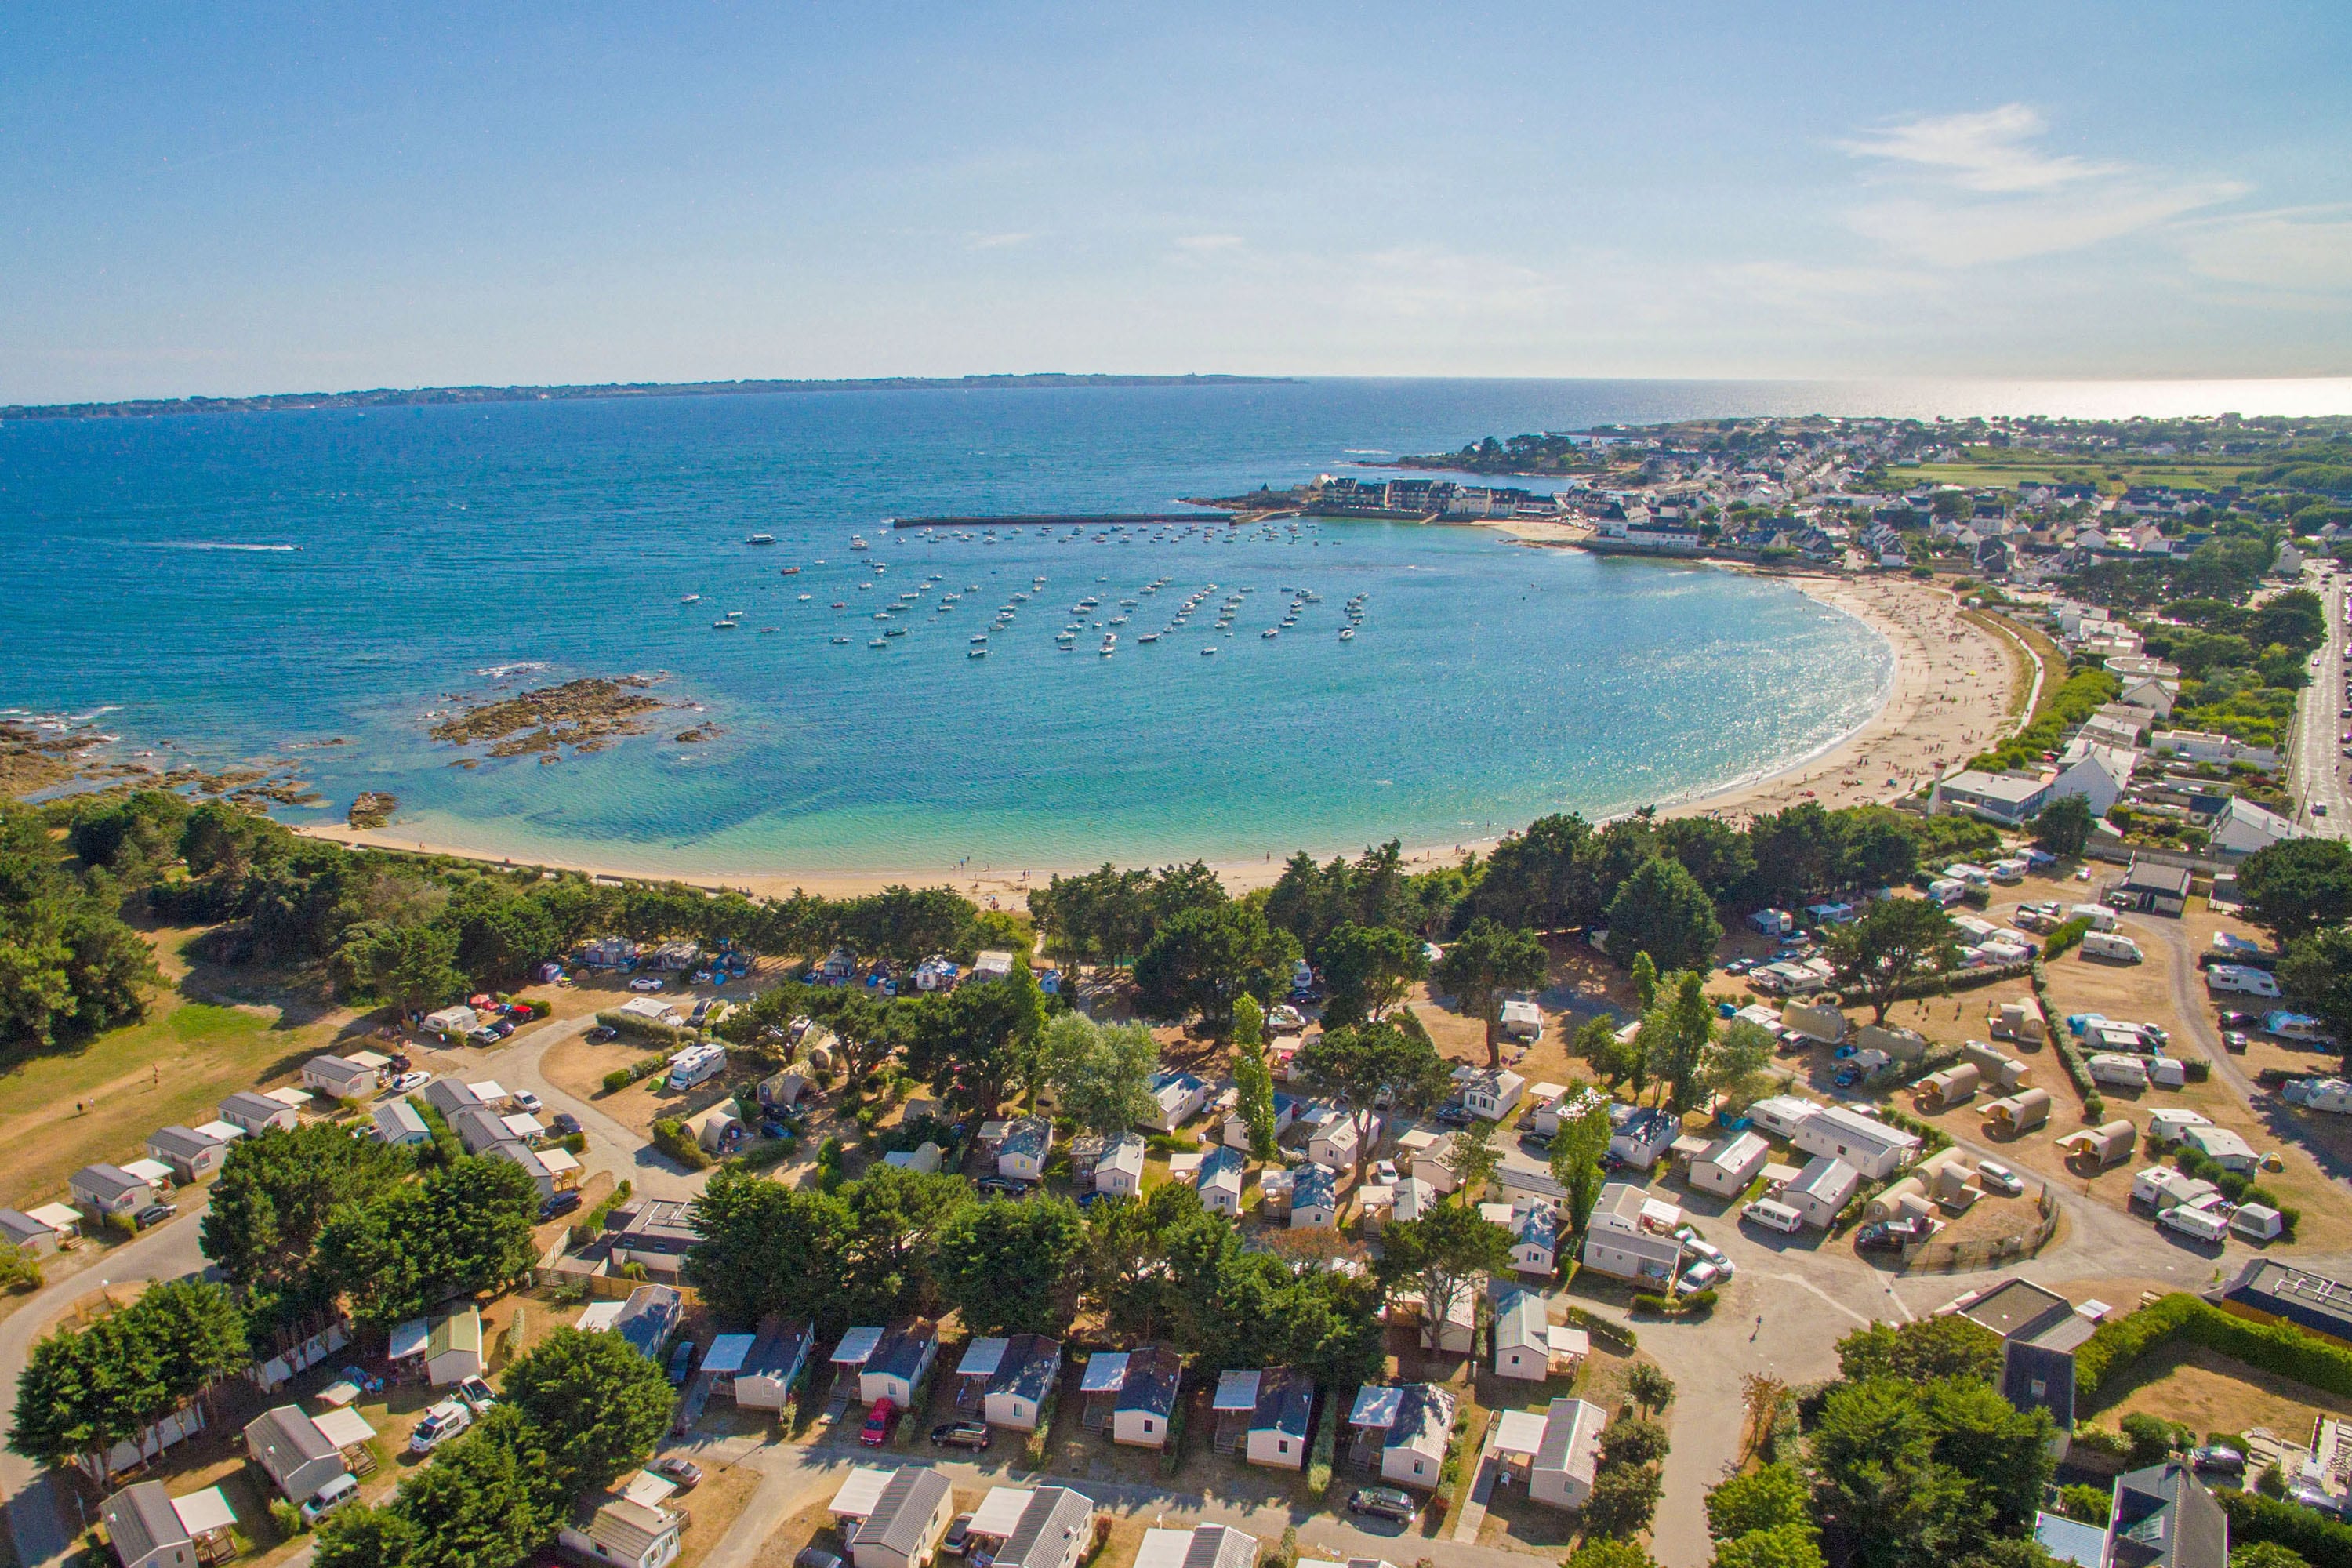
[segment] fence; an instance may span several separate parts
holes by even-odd
[[[1950,1273],[1970,1268],[1988,1268],[2031,1257],[2050,1240],[2056,1229],[2060,1210],[2052,1187],[2044,1183],[2037,1201],[2038,1222],[2028,1230],[2001,1237],[1950,1242],[1926,1241],[1904,1247],[1900,1263],[1906,1271]]]

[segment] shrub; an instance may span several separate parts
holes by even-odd
[[[1663,1462],[1670,1444],[1664,1428],[1656,1422],[1639,1417],[1621,1420],[1610,1426],[1602,1436],[1601,1463],[1612,1466],[1626,1464],[1641,1466]]]
[[[281,1497],[270,1499],[268,1506],[269,1515],[283,1537],[290,1539],[304,1533],[306,1530],[298,1507]]]
[[[1609,1539],[1590,1539],[1563,1562],[1562,1568],[1656,1568],[1654,1561],[1639,1543],[1629,1540]]]
[[[2180,1436],[2185,1430],[2151,1414],[2138,1411],[2124,1416],[2118,1426],[2130,1446],[2128,1460],[2136,1468],[2161,1463],[2180,1443]],[[2192,1443],[2194,1434],[2187,1434]]]
[[[626,1089],[635,1079],[627,1068],[618,1068],[605,1074],[602,1081],[602,1087],[606,1093],[613,1093]]]
[[[1331,1486],[1340,1417],[1340,1402],[1335,1392],[1324,1394],[1324,1406],[1317,1429],[1310,1455],[1307,1481],[1309,1493],[1320,1498]]]
[[[2352,1527],[2334,1521],[2315,1510],[2248,1492],[2223,1490],[2214,1494],[2228,1516],[2231,1540],[2241,1547],[2259,1542],[2272,1542],[2297,1553],[2315,1568],[2352,1568]]]
[[[2086,917],[2074,917],[2061,923],[2049,933],[2045,941],[2042,956],[2045,962],[2055,960],[2079,945],[2091,929],[2091,921]]]
[[[586,1140],[584,1132],[575,1132],[564,1136],[560,1142],[560,1147],[575,1155],[584,1154],[586,1148]]]
[[[2108,1522],[2112,1501],[2111,1489],[2085,1484],[2067,1485],[2059,1489],[2059,1499],[2062,1509],[2067,1516],[2081,1521],[2103,1526]]]
[[[1618,1466],[1597,1472],[1584,1509],[1584,1522],[1588,1532],[1606,1536],[1631,1537],[1649,1528],[1659,1499],[1661,1487],[1659,1471],[1650,1467]]]
[[[676,1119],[666,1118],[655,1121],[652,1129],[652,1142],[656,1149],[690,1171],[705,1169],[713,1163],[683,1122]]]

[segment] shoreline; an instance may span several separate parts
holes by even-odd
[[[1916,789],[1980,749],[2008,725],[2015,646],[1963,617],[1949,589],[1905,578],[1839,579],[1790,574],[1781,579],[1798,591],[1863,623],[1887,643],[1894,666],[1874,713],[1849,731],[1756,776],[1728,781],[1687,798],[1658,801],[1660,816],[1746,818],[1811,799],[1828,808],[1892,801]],[[668,881],[761,896],[785,896],[796,889],[836,899],[870,893],[895,883],[950,886],[984,905],[1024,908],[1028,889],[1055,874],[1093,869],[1095,864],[1031,867],[1032,875],[944,867],[932,871],[692,873],[635,868],[559,857],[510,857],[409,838],[396,826],[360,831],[335,823],[295,826],[297,833],[357,847],[447,856],[491,865],[533,865],[628,881]],[[1273,884],[1284,863],[1271,858],[1208,862],[1236,895]],[[1451,862],[1465,850],[1486,854],[1498,839],[1407,847],[1406,864],[1421,869]],[[1566,526],[1538,522],[1499,525],[1499,530],[1537,549],[1574,543]],[[1699,562],[1715,569],[1747,571],[1736,563]]]

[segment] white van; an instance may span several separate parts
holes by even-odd
[[[2200,1241],[2219,1244],[2227,1234],[2228,1223],[2225,1217],[2212,1210],[2179,1205],[2163,1211],[2158,1216],[2158,1224]]]
[[[315,1528],[327,1514],[359,1498],[358,1479],[347,1472],[326,1483],[313,1497],[300,1505],[299,1513],[305,1528]]]
[[[1958,879],[1947,878],[1932,880],[1927,889],[1927,898],[1940,906],[1948,908],[1961,901],[1966,892],[1966,884]]]
[[[1784,1234],[1796,1234],[1803,1225],[1802,1215],[1795,1209],[1774,1200],[1759,1198],[1746,1205],[1742,1211],[1742,1217]]]
[[[2089,921],[2093,931],[2112,931],[2116,929],[2116,912],[2104,904],[2076,904],[2066,911],[2066,918],[2071,921]]]
[[[2106,959],[2129,963],[2138,963],[2145,958],[2142,951],[2131,938],[2109,931],[2093,931],[2085,934],[2082,945],[2082,951],[2085,956]]]

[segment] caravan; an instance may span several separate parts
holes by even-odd
[[[2131,938],[2109,931],[2092,931],[2084,935],[2082,944],[2082,952],[2085,957],[2095,957],[2127,963],[2143,963],[2143,952]]]
[[[725,1047],[716,1045],[707,1044],[688,1047],[669,1058],[668,1086],[673,1091],[688,1089],[707,1081],[724,1068],[726,1062]]]

